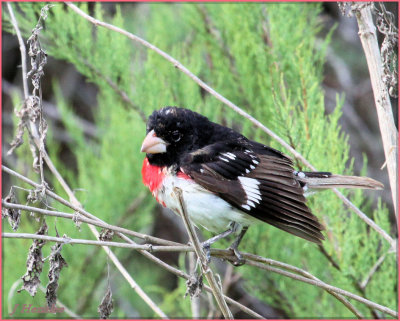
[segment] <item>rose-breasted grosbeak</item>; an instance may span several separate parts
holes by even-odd
[[[299,172],[294,170],[291,159],[279,151],[259,143],[250,140],[231,129],[209,121],[206,117],[187,109],[175,107],[166,107],[152,113],[147,124],[147,135],[144,140],[141,151],[146,153],[142,169],[143,182],[150,190],[158,202],[177,213],[180,206],[172,188],[177,187],[181,189],[187,212],[194,224],[215,233],[222,233],[203,243],[208,255],[211,243],[232,233],[238,235],[231,247],[238,259],[237,265],[244,263],[237,248],[249,225],[261,220],[278,228],[312,242],[319,243],[325,238],[321,232],[324,228],[307,206],[304,194],[307,189],[314,189],[342,187],[380,189],[384,186],[371,178],[335,175],[328,172]]]

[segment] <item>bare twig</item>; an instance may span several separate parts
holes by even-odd
[[[305,165],[315,172],[317,170],[308,160],[276,134],[256,119],[226,98],[217,92],[196,76],[178,61],[157,47],[141,38],[123,29],[99,20],[85,13],[74,4],[69,2],[65,2],[72,10],[96,26],[100,26],[106,28],[124,35],[130,39],[139,43],[151,50],[152,50],[167,60],[176,68],[182,72],[194,81],[201,87],[209,93],[249,121],[269,135],[284,147]],[[344,203],[348,207],[352,210],[367,224],[388,241],[394,249],[395,241],[390,236],[365,214],[355,206],[352,202],[336,189],[332,190]]]
[[[375,101],[380,129],[383,143],[390,183],[393,201],[396,217],[398,217],[397,198],[398,193],[397,174],[397,156],[398,138],[391,105],[388,89],[384,81],[384,75],[379,47],[376,34],[376,29],[372,18],[371,5],[365,6],[358,4],[353,4],[352,9],[356,16],[359,28],[359,34],[366,57],[372,85]]]
[[[267,259],[261,257],[246,253],[244,256],[255,261],[263,263],[270,265],[278,266],[280,267],[299,274],[305,277],[326,284],[310,273],[306,271],[301,269],[275,260]],[[341,302],[353,313],[360,319],[364,318],[361,312],[356,309],[350,302],[341,295],[331,290],[325,290]]]
[[[366,277],[365,278],[359,285],[362,290],[365,290],[366,287],[370,281],[372,277],[379,268],[384,261],[388,253],[386,253],[382,255],[373,266]]]
[[[218,285],[213,272],[209,266],[208,261],[204,252],[201,244],[194,229],[194,227],[187,213],[185,201],[184,201],[181,188],[175,187],[174,190],[175,195],[179,202],[180,206],[179,212],[180,212],[190,240],[194,247],[198,260],[200,260],[202,271],[206,278],[212,290],[215,299],[222,313],[226,319],[233,319],[233,316],[227,305],[222,292],[222,288]]]
[[[335,188],[333,189],[332,189],[337,196],[351,209],[367,224],[370,226],[388,242],[393,250],[397,251],[397,242],[384,231],[383,229],[367,216],[356,206],[341,193]]]
[[[28,233],[6,233],[2,233],[2,238],[34,239],[55,242],[63,244],[74,244],[93,245],[107,247],[127,248],[135,250],[142,250],[152,252],[189,252],[194,251],[192,247],[183,245],[181,246],[154,246],[150,244],[141,245],[137,244],[131,244],[119,242],[104,241],[94,240],[78,239],[74,239],[67,237],[56,237],[45,235],[40,235]]]
[[[39,214],[57,217],[61,217],[82,222],[117,232],[119,232],[136,237],[140,238],[148,242],[152,242],[157,244],[177,246],[184,245],[179,243],[162,239],[130,230],[98,221],[98,220],[89,219],[83,216],[76,217],[76,215],[64,212],[52,211],[30,206],[5,202],[3,199],[2,206],[6,208],[23,210],[24,211],[39,213]]]
[[[360,302],[368,306],[388,314],[396,318],[398,317],[398,313],[395,311],[387,307],[378,304],[347,291],[341,289],[324,283],[316,280],[311,279],[301,276],[285,271],[257,262],[252,261],[248,261],[247,264],[253,266],[259,267],[259,268],[274,272],[294,279],[300,281],[313,285],[320,287],[327,290],[333,291],[339,294],[343,295]]]
[[[19,29],[17,21],[15,17],[10,3],[7,3],[7,7],[10,15],[11,22],[13,26],[16,33],[18,39],[20,52],[21,56],[22,76],[22,78],[24,98],[27,99],[29,94],[27,78],[27,74],[26,53],[26,47],[25,47],[23,38]]]
[[[191,302],[192,319],[200,319],[200,298],[198,295],[194,295],[192,296],[191,297]],[[188,257],[189,263],[189,270],[191,271],[195,271],[196,269],[196,257],[195,253],[189,253]]]

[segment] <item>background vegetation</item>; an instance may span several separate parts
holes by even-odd
[[[52,97],[51,104],[44,107],[57,121],[49,121],[47,149],[56,165],[68,182],[85,209],[108,223],[181,242],[187,241],[185,234],[177,226],[180,220],[160,209],[141,183],[141,166],[144,155],[139,152],[146,128],[142,117],[163,106],[174,105],[190,108],[207,116],[212,120],[234,128],[251,138],[284,151],[276,142],[206,92],[158,55],[114,32],[94,27],[60,3],[51,8],[41,35],[42,44],[51,60],[64,61],[73,66],[82,78],[64,76],[70,69],[50,63],[55,69],[51,81],[43,82],[44,97]],[[323,83],[327,51],[332,50],[331,39],[334,28],[325,28],[321,4],[267,4],[255,3],[191,4],[92,4],[89,11],[99,19],[108,21],[142,37],[171,55],[223,95],[240,106],[287,141],[319,169],[352,175],[354,159],[350,157],[349,137],[339,124],[345,99],[338,93],[334,108],[327,110]],[[321,248],[263,224],[250,229],[240,249],[303,268],[328,283],[345,289],[397,310],[397,267],[395,253],[389,253],[364,290],[359,286],[379,258],[388,252],[389,246],[381,236],[371,230],[330,191],[323,191],[309,198],[308,205],[326,227],[326,240]],[[268,317],[311,318],[349,318],[354,317],[343,305],[320,289],[282,276],[246,266],[232,270],[214,259],[223,281],[230,274],[231,283],[226,292]],[[107,258],[100,248],[80,245],[64,245],[62,254],[69,266],[61,272],[58,298],[73,311],[85,318],[98,317],[97,308],[107,285]],[[190,298],[182,298],[186,291],[185,280],[176,278],[134,251],[119,249],[114,251],[138,283],[169,317],[192,317]],[[16,283],[26,270],[26,253],[32,241],[27,240],[3,239],[3,318],[15,304],[45,305],[44,293],[39,293],[32,299],[26,291],[15,293],[20,286]],[[151,318],[155,316],[110,263],[110,279],[114,301],[113,318]],[[395,234],[386,203],[360,191],[343,190],[344,194],[388,233]],[[36,23],[43,3],[19,3],[14,9],[25,40]],[[49,235],[65,234],[72,238],[93,239],[85,223],[78,229],[72,221],[48,217]],[[31,154],[26,143],[16,151],[16,155],[2,159],[7,165],[37,181],[38,177],[31,169]],[[36,217],[24,214],[18,231],[35,233],[40,225]],[[175,255],[161,254],[160,258],[186,271],[185,254]],[[22,102],[22,96],[12,85],[8,92],[16,109]],[[354,301],[355,306],[368,317],[384,316]],[[46,179],[57,194],[65,195],[58,183],[46,171]],[[202,294],[201,317],[207,317],[210,310],[206,296]],[[8,32],[13,33],[7,13],[3,6],[3,28]],[[128,95],[132,105],[125,103],[110,82]],[[363,166],[361,172],[365,175],[368,158],[357,155]],[[26,193],[21,191],[17,196],[20,203],[25,203]],[[5,141],[10,142],[12,131],[3,133]],[[47,283],[47,272],[43,272],[41,278],[43,284]],[[45,245],[44,256],[49,255],[50,245]],[[64,210],[58,203],[49,203],[53,207]],[[10,226],[3,224],[3,231],[12,231]],[[91,85],[77,86],[83,79]],[[3,194],[7,195],[9,186],[3,185]],[[14,314],[14,318],[25,318],[26,314]],[[379,196],[391,195],[386,188]],[[215,246],[222,248],[229,243],[221,242]],[[88,5],[83,3],[79,6],[88,12]],[[33,314],[28,317],[44,318]],[[44,271],[49,268],[46,260]],[[238,312],[235,317],[244,317]]]

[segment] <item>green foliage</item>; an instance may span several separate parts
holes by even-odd
[[[95,16],[140,35],[177,59],[220,93],[237,104],[287,140],[318,169],[345,174],[353,173],[347,138],[338,124],[342,101],[338,100],[336,109],[327,116],[324,106],[324,95],[321,87],[325,50],[331,35],[318,42],[320,5],[296,3],[284,4],[242,3],[210,4],[179,3],[175,4],[156,4],[124,5],[110,18],[98,3],[94,7]],[[121,35],[102,28],[95,28],[76,14],[57,3],[50,11],[42,35],[44,46],[50,56],[70,62],[90,81],[98,87],[95,121],[99,135],[96,139],[86,138],[68,103],[64,101],[58,84],[53,85],[57,103],[65,126],[73,139],[70,148],[76,159],[76,171],[66,167],[58,158],[58,142],[49,133],[48,148],[56,165],[74,188],[85,209],[112,224],[122,224],[134,230],[151,233],[155,201],[148,195],[134,215],[125,215],[128,205],[145,190],[141,183],[140,169],[143,157],[138,151],[145,132],[145,125],[137,111],[127,106],[104,79],[111,79],[147,115],[165,105],[177,105],[193,109],[222,124],[233,127],[248,136],[282,150],[276,142],[200,88],[190,79],[157,54],[131,42]],[[303,268],[328,283],[362,295],[396,310],[396,259],[392,253],[388,255],[383,265],[374,275],[365,292],[360,294],[356,284],[364,279],[379,257],[387,252],[389,246],[378,234],[371,230],[330,191],[309,197],[308,204],[326,227],[325,250],[340,267],[337,271],[316,246],[265,224],[256,225],[249,230],[241,249]],[[247,290],[259,299],[283,310],[292,318],[349,318],[354,317],[342,304],[321,289],[275,274],[244,266],[237,270],[244,277]],[[106,287],[107,261],[102,250],[83,246],[64,246],[62,253],[69,265],[61,274],[59,297],[65,304],[85,317],[97,317],[96,310]],[[189,298],[183,299],[186,284],[181,280],[173,287],[165,281],[170,275],[139,255],[125,250],[116,250],[117,254],[140,285],[172,317],[191,316]],[[4,242],[4,302],[14,281],[24,274],[25,257],[11,255],[29,248],[27,240],[8,241]],[[111,317],[156,317],[119,276],[112,277],[117,287],[113,297],[128,299],[136,311],[129,313],[117,306]],[[367,213],[386,231],[390,231],[387,208],[382,204],[372,211],[363,191],[342,191],[353,203]],[[26,36],[35,24],[43,3],[19,3],[18,21]],[[77,230],[72,222],[48,219],[53,235],[55,220],[59,232],[73,238],[93,238],[86,225]],[[20,228],[24,232],[37,230],[38,224],[25,215]],[[13,296],[12,304],[31,302],[25,293]],[[42,293],[32,300],[37,307],[45,304]],[[25,145],[17,154],[29,160],[29,151]],[[355,304],[367,317],[371,312],[361,304]],[[58,182],[52,181],[55,191],[64,195]],[[87,301],[82,305],[77,299],[78,295]],[[87,4],[80,4],[81,8],[87,12]],[[61,205],[50,203],[61,210]]]

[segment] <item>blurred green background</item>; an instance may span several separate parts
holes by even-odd
[[[360,45],[354,20],[342,16],[335,3],[316,4],[306,3],[171,3],[80,3],[79,7],[100,19],[112,23],[142,37],[174,57],[208,84],[281,136],[307,158],[316,168],[337,173],[368,175],[385,183],[385,191],[370,192],[342,190],[348,197],[387,232],[396,237],[395,223],[386,171],[381,169],[384,159],[365,59]],[[187,237],[179,218],[167,210],[160,208],[142,184],[140,171],[144,155],[139,152],[145,132],[143,117],[166,105],[182,106],[204,114],[212,120],[234,128],[249,137],[286,152],[279,144],[210,95],[163,58],[121,35],[92,25],[62,4],[56,4],[49,11],[39,38],[49,58],[42,84],[45,116],[48,123],[47,149],[52,159],[86,210],[109,223],[170,240],[187,243]],[[364,290],[359,286],[378,259],[389,250],[388,243],[344,206],[330,190],[310,197],[307,203],[327,228],[323,249],[264,224],[251,228],[242,243],[241,250],[285,262],[305,269],[322,280],[397,310],[397,266],[395,253],[389,253]],[[247,266],[233,269],[213,258],[214,267],[223,280],[230,279],[225,293],[268,318],[354,318],[342,304],[321,289],[275,274]],[[108,261],[104,251],[94,246],[64,245],[61,253],[69,265],[61,271],[58,293],[59,300],[82,318],[98,318],[97,308],[106,290]],[[32,171],[29,145],[23,145],[11,156],[5,155],[14,134],[16,119],[12,108],[19,109],[22,102],[18,44],[9,20],[7,7],[3,3],[3,89],[3,164],[37,181],[40,177]],[[113,250],[136,281],[170,318],[192,318],[193,314],[189,297],[183,298],[186,290],[185,280],[177,278],[134,251],[126,249]],[[3,318],[8,318],[15,304],[45,306],[45,296],[40,290],[33,299],[26,291],[16,293],[21,286],[20,277],[26,272],[26,257],[31,240],[3,239]],[[115,308],[110,318],[153,318],[157,317],[137,295],[110,262],[110,281]],[[26,40],[36,23],[44,3],[12,3],[23,36]],[[94,239],[85,223],[78,228],[71,220],[48,218],[49,235],[65,234],[72,238]],[[157,257],[189,273],[186,254],[160,253]],[[40,225],[36,217],[23,212],[18,232],[35,233]],[[200,317],[221,317],[217,310],[210,309],[209,297],[203,293],[200,298]],[[30,187],[2,173],[3,197],[8,194],[11,185]],[[357,302],[352,302],[367,318],[388,317]],[[48,169],[44,174],[54,192],[67,197]],[[53,315],[15,313],[11,318],[53,318]],[[42,285],[47,285],[48,259],[41,275]],[[27,193],[21,190],[17,195],[19,203],[25,204]],[[70,211],[48,198],[49,205],[59,210]],[[245,313],[233,309],[235,318],[249,318]],[[49,256],[51,243],[43,247],[43,257]],[[12,232],[11,226],[3,219],[3,231]],[[128,95],[131,105],[121,99],[121,90]],[[230,242],[219,242],[213,247],[224,248]],[[54,317],[71,318],[64,313]],[[39,201],[32,206],[45,207]],[[397,11],[395,3],[388,8]],[[296,162],[299,169],[307,169]]]

